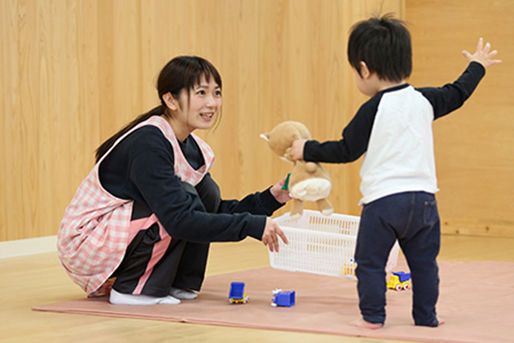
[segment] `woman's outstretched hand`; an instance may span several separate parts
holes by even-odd
[[[262,236],[262,240],[263,244],[267,246],[271,252],[279,252],[279,238],[286,244],[288,244],[288,239],[280,228],[278,224],[268,217],[266,221],[266,225]]]
[[[282,189],[285,183],[287,177],[286,177],[271,187],[270,192],[279,203],[285,203],[290,200],[291,200],[291,198],[287,189]]]

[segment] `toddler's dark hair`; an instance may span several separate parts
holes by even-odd
[[[357,70],[360,75],[361,70],[360,61],[365,62],[370,72],[376,72],[380,79],[396,82],[405,79],[410,76],[412,69],[412,56],[411,39],[410,34],[403,21],[394,18],[392,14],[387,14],[381,17],[373,17],[369,19],[358,22],[352,26],[347,49],[348,59],[351,66]]]

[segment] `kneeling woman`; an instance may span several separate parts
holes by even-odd
[[[208,173],[215,158],[211,148],[192,131],[211,128],[221,106],[221,78],[215,66],[200,57],[181,56],[171,60],[160,72],[157,85],[161,105],[140,116],[101,145],[96,152],[96,164],[79,188],[65,212],[58,234],[58,253],[62,264],[73,280],[90,296],[110,294],[110,303],[139,305],[156,304],[177,304],[182,299],[194,299],[203,282],[210,242],[239,241],[249,236],[262,241],[272,251],[278,250],[278,236],[287,244],[287,239],[279,227],[269,216],[290,199],[287,192],[281,189],[283,180],[264,191],[249,195],[242,200],[221,200],[218,186]]]

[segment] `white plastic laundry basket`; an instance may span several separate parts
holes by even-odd
[[[333,276],[343,276],[355,278],[355,272],[354,253],[360,217],[340,214],[333,214],[329,216],[325,216],[316,211],[304,210],[301,218],[294,220],[287,213],[275,219],[289,240],[289,244],[285,245],[280,240],[279,252],[269,252],[270,264],[273,268],[290,271],[298,271]],[[396,266],[399,247],[397,242],[390,253],[386,269],[388,272]]]

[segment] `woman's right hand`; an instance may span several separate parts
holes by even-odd
[[[278,235],[284,243],[288,245],[288,239],[280,228],[278,224],[268,217],[266,220],[266,225],[261,239],[264,245],[268,246],[271,252],[279,252],[279,246]]]
[[[283,179],[278,182],[270,188],[270,193],[273,195],[277,202],[282,203],[282,204],[287,202],[292,199],[291,198],[287,189],[282,189],[285,184],[287,177],[284,177]]]

